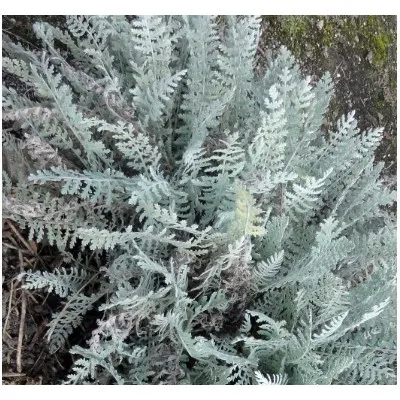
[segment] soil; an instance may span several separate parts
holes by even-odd
[[[57,259],[56,253],[52,252],[50,248],[38,245],[33,241],[29,241],[27,233],[18,229],[18,227],[10,221],[6,220],[3,224],[2,235],[3,242],[2,253],[2,287],[3,345],[2,360],[3,384],[51,384],[60,379],[66,366],[71,364],[69,353],[65,350],[53,355],[49,353],[45,337],[47,323],[50,321],[52,313],[61,305],[56,297],[45,293],[35,292],[22,289],[18,277],[19,273],[32,269],[41,268],[43,264],[51,266]]]
[[[261,65],[267,52],[274,52],[282,45],[288,47],[296,57],[305,73],[314,77],[320,77],[326,71],[331,72],[335,85],[335,96],[328,115],[328,124],[333,124],[341,115],[354,109],[361,129],[383,126],[385,130],[384,140],[377,153],[377,160],[385,162],[385,175],[396,185],[397,82],[396,78],[397,64],[397,20],[395,16],[263,16],[262,32],[258,54]],[[40,266],[57,263],[57,252],[48,247],[43,247],[27,239],[28,235],[10,222],[3,221],[2,309],[3,313],[3,384],[58,384],[66,375],[73,360],[66,348],[53,355],[49,353],[45,336],[47,323],[61,305],[56,298],[45,293],[24,291],[16,277],[21,271]],[[33,47],[40,45],[33,33],[32,24],[38,20],[49,22],[63,28],[65,23],[65,16],[3,16],[3,32]],[[83,326],[70,341],[82,343],[86,334]]]

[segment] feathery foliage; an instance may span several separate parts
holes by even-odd
[[[3,176],[3,215],[29,230],[30,238],[58,248],[64,259],[59,269],[30,271],[20,276],[27,289],[52,291],[62,299],[62,305],[49,324],[47,336],[52,352],[66,345],[66,338],[82,323],[86,312],[94,308],[101,316],[86,345],[72,347],[71,353],[79,356],[64,383],[75,384],[394,384],[396,380],[396,224],[390,208],[397,196],[382,181],[382,165],[374,161],[374,152],[383,136],[381,128],[359,133],[354,112],[340,118],[336,126],[327,126],[325,117],[334,88],[328,73],[316,84],[302,74],[290,52],[283,48],[267,62],[266,72],[254,72],[260,25],[259,17],[160,16],[136,17],[131,21],[122,16],[69,16],[66,32],[42,22],[33,27],[42,44],[40,51],[27,49],[4,36],[3,71],[16,77],[27,91],[3,86],[3,119],[24,133],[23,139],[3,132],[3,150],[6,160]]]

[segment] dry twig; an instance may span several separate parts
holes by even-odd
[[[29,243],[25,240],[16,227],[12,224],[10,220],[7,220],[8,224],[13,231],[19,239],[32,254],[35,254],[34,250],[32,248]]]
[[[2,374],[2,378],[7,378],[22,377],[26,375],[23,373],[4,372]]]
[[[12,301],[14,289],[13,285],[13,281],[11,281],[11,286],[9,295],[10,295],[9,301],[7,314],[4,325],[3,330],[3,336],[4,336],[7,330],[8,325],[8,321],[11,313]]]
[[[19,248],[4,242],[1,244],[5,247],[10,248],[14,250],[20,250],[25,253],[29,253],[28,251],[20,249]]]
[[[22,362],[21,358],[22,350],[22,346],[24,331],[25,324],[26,308],[26,298],[25,291],[23,288],[21,296],[22,297],[21,308],[20,324],[19,329],[18,343],[17,350],[17,372],[20,373],[22,372]],[[19,256],[20,262],[21,273],[24,272],[22,252],[19,252]]]

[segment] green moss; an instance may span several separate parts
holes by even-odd
[[[280,26],[280,31],[282,42],[289,44],[289,46],[296,58],[300,58],[304,48],[305,38],[309,30],[309,24],[306,16],[285,16],[282,20]]]
[[[323,28],[321,32],[322,33],[321,44],[326,47],[331,47],[334,43],[335,37],[335,33],[337,30],[337,28],[334,23],[329,20],[329,19],[325,18],[324,20],[324,24]]]
[[[394,39],[382,20],[381,16],[375,16],[359,17],[355,18],[350,16],[342,19],[342,23],[340,27],[331,25],[329,27],[329,20],[327,21],[324,36],[330,35],[330,38],[323,38],[323,44],[329,46],[333,45],[334,31],[336,29],[355,47],[359,48],[360,51],[366,53],[372,50],[373,56],[373,65],[377,67],[381,67],[387,63],[389,59],[389,54],[390,46]]]
[[[317,16],[270,16],[264,17],[272,23],[272,28],[279,39],[283,43],[292,51],[296,58],[302,58],[306,52],[312,51],[314,56],[318,56],[320,49],[335,47],[338,41],[336,37],[336,34],[345,39],[353,48],[358,49],[360,56],[363,57],[371,51],[373,54],[372,62],[374,67],[379,68],[384,66],[389,62],[390,54],[390,47],[394,40],[393,35],[386,26],[381,16],[371,16],[359,17],[347,16],[339,19],[337,18]],[[323,27],[320,31],[316,26],[321,19],[323,20]]]
[[[374,49],[374,62],[378,65],[382,65],[386,63],[388,59],[389,53],[389,47],[391,40],[391,38],[386,34],[380,34],[372,38],[372,42]]]
[[[365,45],[369,51],[373,51],[373,62],[375,66],[380,67],[384,65],[388,62],[389,56],[389,50],[390,44],[393,40],[391,33],[387,30],[380,18],[377,16],[368,16],[362,25],[361,31],[366,40]]]
[[[315,52],[324,47],[329,47],[335,44],[335,34],[338,28],[334,22],[328,17],[322,18],[324,24],[322,30],[317,29],[316,26],[321,17],[299,16],[286,16],[282,21],[281,27],[283,35],[282,35],[286,40],[292,44],[293,48],[292,50],[296,56],[301,57],[305,50],[311,50]],[[308,43],[308,49],[305,48],[305,43]]]
[[[286,34],[296,40],[300,39],[306,33],[307,29],[307,23],[305,17],[301,16],[288,16],[283,19],[282,25],[282,29],[286,32]]]

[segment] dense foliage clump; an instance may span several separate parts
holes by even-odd
[[[30,271],[20,276],[26,288],[37,290],[47,288],[65,301],[50,323],[46,334],[52,352],[65,346],[67,337],[81,324],[89,310],[96,309],[101,316],[85,347],[75,346],[70,351],[79,356],[65,383],[124,384],[383,384],[396,383],[396,234],[394,217],[388,210],[397,197],[381,181],[382,163],[374,163],[374,152],[383,136],[381,128],[359,132],[353,112],[341,118],[335,127],[327,127],[324,117],[333,93],[332,79],[326,73],[317,83],[303,77],[291,54],[284,48],[268,62],[266,72],[254,71],[260,21],[257,17],[160,16],[142,17],[129,21],[122,17],[76,17],[67,18],[68,32],[41,22],[34,27],[43,49],[28,49],[5,38],[3,69],[19,79],[23,88],[3,87],[3,120],[12,122],[22,136],[2,133],[6,165],[3,175],[3,215],[30,231],[30,238],[57,247],[64,260],[59,269]]]

